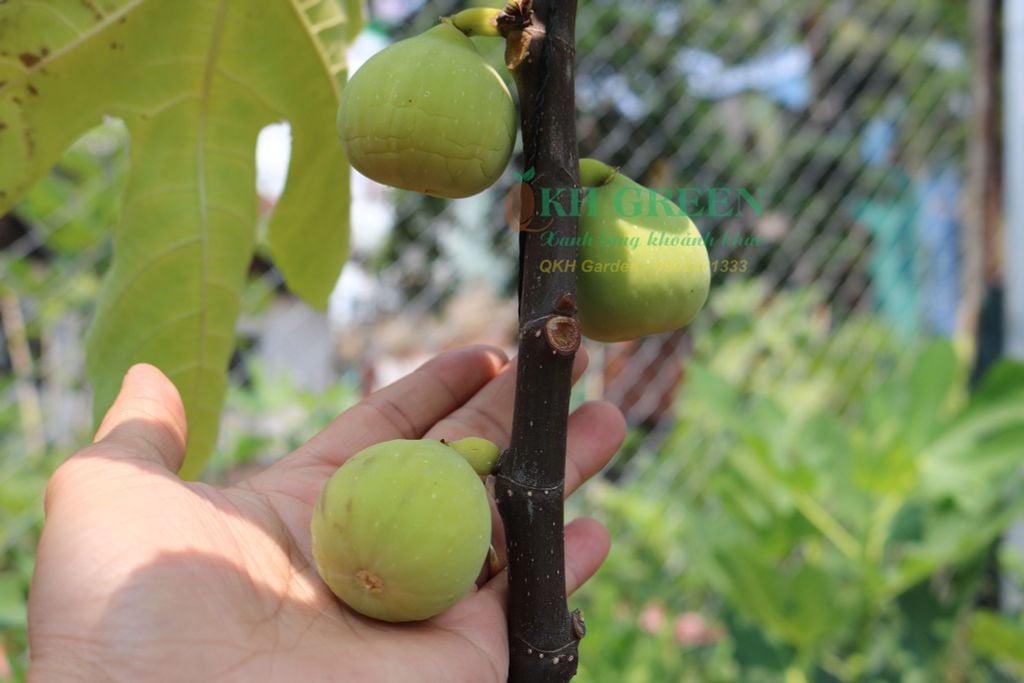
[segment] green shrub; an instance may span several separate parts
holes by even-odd
[[[585,614],[599,624],[582,643],[582,681],[1003,681],[1020,672],[1022,630],[1009,619],[976,610],[980,593],[987,589],[986,558],[993,543],[1024,510],[1024,498],[1018,495],[1024,475],[1024,365],[999,364],[972,395],[967,395],[966,374],[949,343],[938,341],[902,350],[893,335],[871,318],[855,317],[833,327],[812,293],[777,296],[754,312],[743,305],[758,301],[758,285],[748,282],[719,295],[708,331],[697,332],[695,357],[688,363],[674,431],[658,452],[636,454],[621,485],[591,485],[582,508],[605,519],[614,539],[610,561],[582,592]]]

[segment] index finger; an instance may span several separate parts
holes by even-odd
[[[501,349],[487,346],[471,346],[444,353],[432,359],[404,378],[376,392],[344,412],[305,444],[267,470],[244,482],[243,486],[292,502],[297,501],[312,506],[326,479],[350,457],[366,447],[388,440],[420,438],[437,421],[463,404],[494,377],[508,361]],[[276,504],[282,517],[288,516]]]

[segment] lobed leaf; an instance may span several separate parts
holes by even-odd
[[[0,212],[4,211],[49,170],[67,145],[107,116],[123,118],[131,137],[131,167],[120,222],[114,229],[114,258],[102,289],[87,345],[87,367],[95,389],[94,414],[101,417],[115,396],[122,376],[131,364],[144,361],[157,365],[174,381],[184,400],[191,430],[183,476],[196,477],[216,440],[240,299],[255,244],[257,209],[254,148],[260,128],[276,121],[290,121],[294,140],[287,184],[270,226],[270,249],[290,288],[315,306],[324,307],[347,253],[348,168],[334,130],[334,118],[345,68],[344,44],[352,25],[335,0],[276,0],[260,3],[207,0],[185,3],[168,0],[14,0],[0,4]]]

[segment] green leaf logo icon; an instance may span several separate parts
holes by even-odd
[[[516,173],[514,178],[518,181],[523,182],[529,182],[536,177],[536,173],[535,168],[531,167],[522,173]]]

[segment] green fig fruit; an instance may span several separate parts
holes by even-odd
[[[487,475],[492,473],[500,455],[500,450],[498,446],[489,440],[479,437],[468,437],[447,443],[450,447],[464,457],[478,475]]]
[[[491,514],[485,486],[465,459],[454,450],[435,440],[392,440],[366,448],[351,458],[330,477],[316,502],[311,523],[312,551],[315,564],[326,585],[348,606],[366,616],[390,622],[423,620],[440,613],[458,601],[473,585],[488,554],[491,534]]]
[[[579,232],[581,236],[577,272],[577,307],[582,334],[596,341],[612,342],[629,340],[682,328],[693,320],[707,299],[710,282],[710,266],[706,246],[696,226],[675,203],[655,194],[624,175],[612,171],[605,183],[591,190],[595,197],[588,197],[580,218]]]
[[[353,76],[343,89],[336,125],[351,166],[370,178],[386,185],[440,197],[455,198],[474,195],[494,184],[507,166],[515,141],[515,112],[511,94],[497,72],[483,59],[470,39],[447,21],[418,36],[395,43],[370,58]]]

